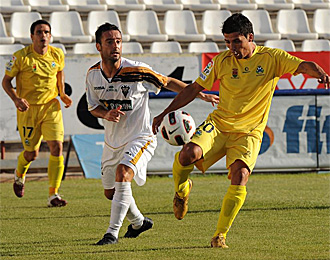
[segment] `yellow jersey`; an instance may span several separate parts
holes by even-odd
[[[272,98],[278,81],[281,76],[286,73],[294,73],[302,60],[289,54],[283,50],[270,48],[261,46],[256,46],[253,55],[247,59],[236,59],[230,50],[220,53],[212,59],[202,72],[196,82],[207,90],[211,90],[214,82],[218,79],[220,80],[219,89],[219,103],[216,110],[211,113],[209,117],[215,121],[219,130],[225,132],[248,133],[256,129],[261,135],[267,123]]]
[[[45,104],[58,96],[57,80],[56,76],[58,72],[63,70],[65,64],[63,51],[59,48],[56,48],[52,46],[48,46],[47,52],[43,55],[36,53],[33,48],[33,44],[26,47],[14,53],[12,58],[6,65],[6,75],[12,77],[16,77],[16,91],[18,96],[26,99],[31,105],[40,104]]]

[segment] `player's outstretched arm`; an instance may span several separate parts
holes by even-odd
[[[324,83],[325,88],[328,89],[329,89],[329,80],[330,82],[329,75],[323,70],[324,69],[317,64],[317,63],[310,61],[304,61],[300,63],[296,71],[295,70],[295,74],[297,74],[301,73],[310,75],[311,77],[318,78],[318,80],[320,83]]]
[[[170,112],[177,110],[182,107],[188,104],[196,98],[196,97],[204,88],[195,82],[186,87],[180,92],[178,94],[164,111],[153,119],[152,129],[154,134],[156,134],[161,123],[164,117],[164,116]]]

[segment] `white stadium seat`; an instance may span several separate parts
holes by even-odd
[[[0,55],[11,55],[17,51],[25,47],[23,44],[0,44]]]
[[[142,46],[139,42],[123,42],[122,45],[122,53],[123,55],[128,54],[140,54],[144,53]]]
[[[191,53],[218,53],[219,51],[219,49],[216,43],[212,42],[193,42],[188,44],[188,52]]]
[[[61,43],[72,43],[83,42],[88,43],[92,41],[92,36],[88,35],[85,35],[83,28],[82,21],[80,16],[78,12],[74,11],[67,12],[55,12],[51,13],[50,18],[50,23],[52,27],[52,34],[54,41],[58,41]]]
[[[64,44],[58,43],[52,43],[49,45],[53,45],[51,46],[56,47],[62,49],[63,53],[66,54],[67,54],[66,48]]]
[[[0,13],[4,13],[23,12],[30,12],[31,10],[31,6],[25,5],[24,6],[23,0],[1,0],[0,3]]]
[[[2,15],[0,12],[0,44],[11,44],[15,42],[15,41],[14,37],[10,36],[8,36],[4,20]]]
[[[221,30],[223,22],[229,17],[233,14],[228,10],[208,10],[203,13],[202,18],[202,31],[206,36],[208,39],[212,39],[214,41],[220,41],[224,40],[224,37]]]
[[[145,10],[146,8],[145,4],[141,4],[137,1],[139,0],[103,0],[107,5],[108,9],[112,9],[119,12],[127,12],[133,10]]]
[[[294,5],[293,3],[289,3],[285,0],[255,0],[255,2],[258,6],[259,9],[264,9],[270,11],[277,11],[283,9],[294,9]]]
[[[183,9],[183,5],[182,4],[178,4],[175,0],[143,0],[143,2],[146,6],[147,9],[151,9],[157,12],[164,12],[170,10],[181,10]]]
[[[251,10],[255,10],[258,7],[256,3],[251,3],[250,0],[217,0],[217,2],[221,5],[221,9],[227,9],[233,11]]]
[[[99,11],[103,11],[107,10],[107,5],[105,4],[101,4],[99,0],[62,0],[65,4],[69,5],[70,9],[70,10],[74,10],[78,12],[82,12]]]
[[[294,10],[282,10],[278,11],[276,23],[278,32],[281,34],[282,38],[287,38],[293,40],[318,39],[318,33],[312,33],[310,30],[308,21],[307,16],[305,11],[300,9],[296,9]]]
[[[214,2],[211,0],[178,0],[179,2],[179,3],[183,4],[184,8],[187,9],[194,11],[198,11],[213,10],[219,10],[220,8],[220,4],[216,3],[212,3]]]
[[[330,8],[330,3],[326,3],[322,0],[290,0],[294,3],[295,7],[296,8],[300,8],[306,11],[309,10],[321,9],[326,8]]]
[[[319,39],[315,40],[304,40],[302,43],[302,51],[305,52],[313,52],[326,51],[330,51],[330,41],[325,39]]]
[[[69,11],[69,6],[65,4],[62,4],[61,0],[27,0],[27,3],[31,6],[32,10],[34,10],[38,12],[45,12],[64,11]]]
[[[172,40],[181,42],[201,41],[205,41],[206,37],[205,34],[200,34],[197,29],[197,25],[195,17],[193,12],[189,10],[178,11],[174,11],[170,10],[170,11],[165,12],[164,20],[164,24],[165,32],[169,37],[169,39],[174,39]]]
[[[270,16],[267,10],[245,10],[241,13],[245,16],[252,22],[254,31],[254,37],[255,41],[276,40],[277,40],[281,39],[281,35],[278,33],[274,33],[271,22]]]
[[[109,10],[107,11],[91,11],[88,15],[87,21],[86,34],[91,35],[94,40],[95,38],[95,33],[98,27],[106,22],[108,22],[112,24],[114,24],[119,28],[122,33],[122,40],[124,41],[128,41],[130,40],[130,36],[126,34],[123,34],[121,26],[121,23],[117,12],[113,10]]]
[[[30,35],[30,30],[31,24],[37,20],[42,19],[42,17],[40,13],[36,12],[15,12],[11,15],[10,24],[10,35],[14,37],[16,42],[19,42],[23,44],[28,44],[32,43],[32,41]]]
[[[281,49],[287,51],[295,52],[296,50],[295,46],[292,40],[267,40],[264,44],[264,46],[268,47]]]
[[[96,48],[96,43],[75,43],[73,47],[73,54],[99,54],[98,50]]]
[[[153,42],[150,47],[150,52],[153,53],[182,53],[182,49],[180,43],[173,41],[169,41],[167,42]]]
[[[168,39],[168,35],[161,33],[158,18],[155,11],[149,10],[144,11],[129,11],[127,15],[126,22],[126,30],[130,37],[130,38],[139,42],[165,41],[169,40]]]
[[[313,21],[314,29],[317,34],[318,32],[319,37],[322,38],[330,39],[330,28],[329,24],[330,18],[330,9],[317,9],[314,14]]]

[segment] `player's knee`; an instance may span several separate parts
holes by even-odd
[[[33,161],[37,158],[38,154],[38,151],[34,151],[30,152],[28,151],[24,151],[24,158],[29,162]]]
[[[202,152],[201,148],[197,145],[193,143],[189,143],[185,145],[184,144],[183,148],[180,153],[179,157],[179,161],[181,165],[186,166],[191,164],[199,160],[202,156]]]
[[[128,166],[121,164],[120,163],[117,167],[116,172],[116,182],[131,182],[134,176],[134,173],[132,169]]]
[[[245,186],[247,184],[250,173],[248,169],[248,168],[243,167],[245,168],[240,168],[235,171],[231,173],[231,184],[234,185],[240,185]]]

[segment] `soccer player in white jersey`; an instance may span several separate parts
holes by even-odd
[[[102,182],[106,198],[112,200],[110,220],[110,224],[103,238],[96,245],[114,244],[118,242],[118,234],[126,215],[131,224],[130,224],[124,237],[135,238],[141,233],[153,227],[153,222],[150,218],[144,217],[138,208],[132,195],[131,184],[132,179],[140,186],[146,182],[146,170],[147,164],[153,155],[156,147],[156,137],[152,134],[150,114],[148,104],[148,92],[154,92],[158,94],[162,86],[178,93],[186,86],[183,82],[160,74],[154,71],[148,65],[121,57],[122,49],[122,36],[118,27],[112,24],[106,23],[98,28],[95,34],[96,38],[96,47],[101,56],[101,60],[89,69],[86,78],[86,87],[88,106],[89,111],[96,117],[103,119],[105,130],[105,144],[102,157]],[[207,102],[218,103],[218,96],[201,93],[199,97]]]
[[[258,46],[253,41],[254,37],[252,24],[243,14],[234,14],[224,22],[222,30],[228,50],[218,54],[206,67],[195,82],[185,88],[160,115],[154,118],[153,125],[153,130],[155,134],[165,115],[186,105],[190,102],[204,89],[210,90],[216,80],[220,79],[219,92],[220,98],[218,108],[211,113],[203,124],[198,127],[190,143],[183,146],[182,150],[176,154],[173,166],[173,176],[175,191],[173,206],[175,217],[180,220],[184,218],[188,210],[188,199],[192,186],[192,182],[189,178],[189,174],[195,166],[204,172],[212,165],[226,155],[226,165],[228,169],[228,178],[232,181],[225,196],[224,196],[216,230],[211,240],[211,247],[227,248],[225,240],[228,232],[246,197],[246,186],[249,176],[254,168],[261,144],[263,132],[266,126],[272,97],[278,80],[285,73],[297,74],[304,73],[320,80],[328,89],[329,85],[329,76],[320,66],[313,62],[305,61],[293,56],[282,50]]]

